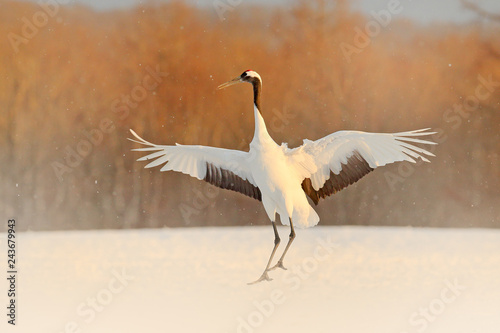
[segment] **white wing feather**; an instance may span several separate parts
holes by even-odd
[[[374,169],[381,166],[395,162],[402,161],[408,161],[415,164],[415,159],[420,158],[426,162],[431,162],[423,155],[430,156],[436,156],[430,152],[410,143],[415,143],[432,145],[437,144],[430,141],[414,138],[434,134],[436,132],[426,132],[430,129],[422,129],[420,130],[396,133],[371,133],[356,131],[339,131],[315,141],[305,140],[303,145],[297,148],[287,151],[290,156],[307,154],[313,158],[316,170],[310,173],[309,177],[304,178],[310,178],[314,190],[318,191],[330,177],[330,172],[338,175],[349,158],[356,152],[367,162],[370,167]],[[304,156],[294,158],[298,160],[304,160]]]
[[[247,167],[248,153],[242,151],[195,145],[182,145],[176,144],[175,146],[163,145],[157,145],[143,139],[132,130],[129,130],[137,140],[128,139],[132,141],[150,147],[133,149],[133,151],[151,151],[154,152],[138,159],[138,161],[154,160],[144,167],[149,168],[163,165],[160,171],[175,171],[187,174],[200,180],[204,179],[207,173],[207,164],[211,164],[218,169],[225,169],[256,186],[255,182],[250,171]]]

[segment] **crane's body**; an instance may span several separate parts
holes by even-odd
[[[319,217],[309,204],[306,195],[301,186],[303,176],[298,169],[300,166],[291,163],[290,158],[287,154],[288,148],[284,145],[279,146],[269,135],[263,119],[258,109],[254,107],[255,121],[255,132],[254,137],[250,145],[250,150],[248,154],[248,165],[257,186],[261,191],[262,195],[262,200],[266,213],[271,221],[275,220],[276,213],[280,215],[282,223],[287,224],[291,217],[297,227],[308,227],[316,225],[319,221]]]
[[[153,152],[139,160],[153,160],[145,168],[163,165],[161,171],[178,171],[208,182],[221,188],[239,192],[262,202],[273,227],[275,238],[273,250],[263,274],[256,282],[270,279],[267,272],[275,268],[284,268],[283,259],[295,237],[294,225],[302,228],[314,226],[319,222],[319,217],[308,201],[307,196],[317,205],[320,199],[333,194],[352,184],[377,167],[399,161],[408,161],[414,163],[417,157],[428,163],[430,161],[422,155],[434,156],[433,154],[410,143],[433,144],[435,142],[414,138],[434,134],[426,129],[397,133],[370,133],[355,131],[340,131],[315,141],[305,140],[303,145],[290,150],[286,144],[278,145],[268,133],[260,108],[260,95],[262,80],[256,72],[248,70],[236,78],[219,86],[219,89],[241,82],[248,82],[253,85],[254,99],[255,133],[248,152],[203,146],[186,146],[177,144],[173,146],[157,145],[144,140],[131,130],[136,139],[132,141],[148,146],[134,150]],[[280,215],[281,222],[290,226],[291,232],[286,248],[275,266],[269,267],[280,241],[275,222],[276,214]]]

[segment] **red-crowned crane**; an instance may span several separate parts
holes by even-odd
[[[234,79],[219,86],[218,90],[242,82],[247,82],[253,85],[254,99],[255,133],[248,152],[203,146],[187,145],[156,145],[143,139],[131,130],[137,140],[131,140],[148,147],[133,150],[153,152],[137,161],[153,160],[145,168],[163,165],[160,171],[175,171],[184,173],[224,189],[236,191],[262,202],[274,229],[274,246],[264,272],[253,284],[265,280],[271,280],[268,275],[269,271],[278,267],[284,269],[283,260],[295,237],[294,226],[303,228],[315,226],[319,221],[319,217],[308,201],[307,196],[316,204],[323,198],[333,194],[354,183],[377,167],[400,161],[407,161],[415,163],[415,159],[420,158],[426,162],[430,161],[423,155],[434,156],[431,152],[414,145],[413,143],[432,145],[436,143],[416,138],[433,134],[426,129],[396,133],[369,133],[357,131],[339,131],[315,141],[305,140],[300,147],[289,149],[285,143],[280,146],[269,135],[260,109],[261,76],[254,71],[248,70]],[[276,213],[280,215],[282,223],[290,226],[289,240],[282,255],[274,266],[269,268],[280,241],[275,222]]]

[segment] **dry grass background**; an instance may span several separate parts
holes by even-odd
[[[221,21],[212,7],[199,9],[180,2],[140,7],[131,10],[100,13],[78,6],[63,7],[16,53],[7,37],[9,33],[21,34],[22,17],[31,18],[40,8],[35,4],[3,1],[0,8],[0,84],[0,181],[2,185],[0,208],[5,219],[16,216],[20,228],[29,230],[268,224],[261,203],[230,191],[218,191],[185,175],[143,169],[144,163],[134,161],[142,155],[129,151],[135,145],[126,139],[130,127],[148,140],[158,143],[200,144],[245,150],[253,135],[252,89],[245,85],[218,92],[215,87],[251,67],[263,76],[263,113],[273,138],[297,147],[304,138],[315,139],[341,129],[381,132],[395,132],[430,127],[440,130],[432,163],[413,167],[393,165],[376,171],[351,187],[320,203],[317,209],[324,224],[500,227],[500,86],[463,116],[453,111],[453,105],[462,105],[480,84],[478,75],[500,82],[499,23],[483,20],[464,26],[449,24],[422,26],[397,18],[348,62],[340,50],[341,42],[353,44],[354,27],[363,28],[371,18],[349,10],[346,2],[301,1],[288,8],[265,8],[242,5],[225,14],[226,20]],[[77,166],[64,168],[67,148],[76,150],[89,132],[100,127],[101,121],[112,121],[112,126]],[[146,75],[157,66],[165,75],[154,90],[141,90]],[[147,95],[128,106],[120,99],[140,90]],[[59,166],[59,178],[53,167]]]

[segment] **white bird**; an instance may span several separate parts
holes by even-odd
[[[153,152],[137,161],[154,160],[144,167],[148,168],[163,165],[160,171],[178,171],[222,188],[239,192],[262,202],[273,227],[275,237],[274,246],[264,272],[254,283],[270,279],[267,272],[278,267],[284,269],[283,260],[295,236],[294,225],[303,228],[315,226],[319,221],[319,217],[308,201],[307,196],[316,204],[323,198],[333,194],[354,183],[374,169],[387,164],[400,161],[408,161],[414,163],[417,157],[428,163],[426,156],[436,156],[430,152],[411,143],[430,144],[435,142],[415,138],[435,134],[425,129],[390,134],[370,133],[355,131],[339,131],[315,141],[305,140],[301,146],[293,149],[288,148],[286,143],[279,145],[269,135],[260,109],[261,76],[254,71],[248,70],[234,79],[219,86],[218,90],[242,82],[247,82],[253,85],[254,99],[255,133],[248,152],[203,146],[187,145],[156,145],[141,138],[134,131],[130,130],[137,140],[128,139],[149,147],[132,150]],[[269,268],[280,241],[275,222],[276,213],[280,215],[282,223],[290,226],[291,231],[287,245],[281,257],[274,266]]]

